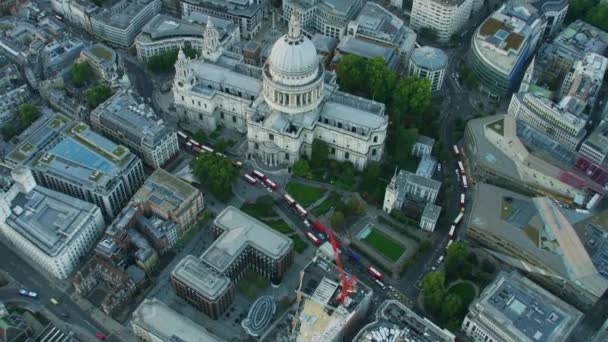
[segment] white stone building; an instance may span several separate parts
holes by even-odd
[[[178,56],[173,91],[178,118],[193,126],[213,130],[219,125],[247,134],[248,144],[248,157],[258,159],[262,164],[274,167],[291,165],[304,154],[309,155],[313,141],[319,139],[328,145],[331,158],[340,161],[350,161],[358,169],[362,169],[371,161],[380,161],[384,148],[388,121],[383,104],[348,94],[339,91],[333,74],[326,73],[312,42],[301,33],[298,13],[293,12],[289,25],[289,32],[277,40],[266,63],[261,69],[244,63],[242,59],[224,51],[217,38],[217,33],[212,26],[207,32],[201,60],[189,60],[181,51]]]
[[[415,156],[420,158],[424,156],[430,156],[432,152],[434,146],[435,140],[432,138],[422,135],[418,135],[416,143],[413,145],[411,155]]]
[[[136,154],[148,165],[156,169],[161,167],[174,157],[179,151],[179,146],[176,131],[163,123],[146,104],[138,100],[128,91],[123,89],[115,94],[91,112],[90,121],[93,128],[112,140],[123,144]]]
[[[383,208],[385,212],[389,213],[394,209],[400,210],[407,198],[417,201],[430,203],[434,203],[438,195],[441,186],[441,182],[428,178],[414,174],[404,170],[399,170],[392,178],[386,189],[385,194]]]
[[[441,207],[431,203],[427,203],[425,206],[420,222],[420,228],[426,231],[433,232],[435,228],[439,218],[441,211]]]
[[[88,252],[102,233],[105,226],[101,210],[95,205],[43,187],[37,186],[31,171],[25,167],[19,166],[12,171],[13,185],[7,192],[0,191],[0,233],[31,262],[44,269],[57,278],[64,279],[68,277],[81,260]]]
[[[363,0],[309,0],[305,1],[285,0],[282,4],[282,10],[285,19],[290,18],[294,11],[298,13],[300,29],[305,31],[307,35],[312,37],[316,33],[318,33],[341,40],[346,33],[348,23],[356,17],[366,2]]]
[[[419,32],[423,28],[430,28],[437,32],[437,40],[441,42],[448,42],[453,34],[458,33],[461,28],[465,25],[472,11],[474,0],[450,0],[446,1],[438,0],[414,0],[411,13],[410,26]]]
[[[414,76],[421,78],[426,78],[429,80],[432,92],[439,91],[442,87],[445,75],[448,65],[448,57],[442,50],[432,47],[426,46],[415,49],[409,61],[409,73]]]

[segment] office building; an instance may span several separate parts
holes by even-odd
[[[567,98],[556,104],[553,101],[538,93],[520,93],[513,94],[508,110],[508,114],[513,116],[517,119],[525,122],[532,127],[548,135],[568,148],[573,150],[577,149],[586,135],[586,120],[577,116],[569,111]]]
[[[192,256],[185,257],[172,271],[172,284],[178,295],[209,316],[214,319],[218,319],[233,301],[235,283],[252,270],[260,274],[275,284],[279,284],[283,276],[293,259],[293,241],[264,224],[233,207],[228,207],[217,216],[213,224],[213,233],[217,237],[215,241],[198,259]]]
[[[571,71],[566,74],[561,86],[559,96],[564,99],[568,99],[568,105],[574,113],[580,116],[590,114],[593,110],[597,96],[602,85],[605,74],[608,67],[608,58],[594,53],[588,53],[579,60],[575,61]]]
[[[547,197],[530,198],[505,189],[479,182],[474,190],[471,212],[466,223],[466,238],[509,266],[517,269],[546,289],[582,310],[587,310],[595,304],[608,288],[608,281],[596,268],[593,261],[570,221],[567,217],[572,217]]]
[[[24,84],[18,87],[8,90],[8,87],[6,88],[7,92],[0,93],[0,127],[4,126],[14,121],[20,106],[28,101],[31,97],[31,93],[28,86]]]
[[[541,46],[538,53],[535,58],[536,64],[538,71],[540,83],[553,84],[560,84],[565,75],[571,70],[575,62],[581,60],[586,54],[594,53],[603,56],[608,46],[608,33],[601,30],[581,20],[576,20],[563,29],[551,42],[545,43]]]
[[[215,0],[180,0],[180,4],[181,18],[189,18],[194,13],[200,13],[232,22],[239,25],[239,31],[243,38],[250,39],[254,39],[254,37],[260,30],[262,26],[262,21],[267,1],[249,1],[237,0],[233,1]]]
[[[59,40],[55,40],[45,45],[43,52],[44,73],[46,79],[66,68],[70,67],[79,56],[84,47],[83,41],[75,37]]]
[[[439,91],[442,87],[448,64],[448,57],[441,49],[426,46],[424,47],[416,48],[413,53],[409,61],[409,74],[421,78],[427,78],[430,83],[431,92]]]
[[[287,21],[291,18],[292,14],[297,13],[299,18],[299,27],[308,37],[312,37],[316,33],[341,40],[346,33],[348,23],[356,17],[364,6],[365,1],[361,0],[312,0],[306,1],[286,0],[282,2],[283,19]]]
[[[328,144],[331,159],[352,162],[356,169],[361,170],[370,162],[381,160],[388,123],[384,104],[344,93],[339,91],[333,74],[326,73],[313,44],[300,30],[299,18],[293,11],[289,32],[274,43],[270,55],[262,69],[236,60],[229,54],[224,53],[217,40],[206,40],[203,55],[204,61],[187,59],[182,52],[178,57],[173,89],[178,119],[192,126],[212,131],[220,125],[247,134],[249,156],[268,166],[289,166],[296,162],[302,154],[310,155],[313,139],[319,139]]]
[[[189,48],[197,51],[202,51],[204,44],[204,38],[205,26],[211,26],[216,28],[220,45],[226,50],[232,50],[237,43],[239,43],[241,38],[239,25],[227,20],[211,17],[198,12],[192,12],[189,17],[183,19],[179,19],[162,14],[158,14],[143,27],[142,31],[137,37],[135,41],[138,59],[143,62],[147,62],[151,57],[160,54],[171,51],[175,51],[180,48]]]
[[[449,42],[453,35],[458,34],[467,22],[471,14],[474,0],[450,0],[446,1],[436,0],[413,0],[410,22],[410,26],[419,32],[423,29],[431,29],[436,32],[438,42]]]
[[[360,39],[350,36],[344,36],[336,48],[337,53],[331,63],[333,69],[338,64],[343,55],[348,55],[353,54],[364,58],[365,59],[371,59],[377,57],[382,58],[389,69],[395,70],[401,66],[401,57],[398,49],[376,44],[372,42]]]
[[[549,341],[554,342],[567,341],[570,334],[581,319],[583,315],[580,311],[561,300],[530,280],[514,271],[509,274],[501,272],[491,284],[487,286],[477,299],[471,303],[468,313],[462,323],[462,329],[474,342],[489,341],[509,341],[532,342]]]
[[[89,33],[93,33],[93,29],[90,18],[102,9],[89,0],[51,0],[51,5],[56,12],[64,18],[64,20],[84,29]]]
[[[379,4],[372,2],[366,2],[357,17],[352,21],[348,23],[347,30],[347,35],[379,45],[398,49],[400,57],[400,68],[407,68],[408,62],[414,50],[417,34],[411,29],[398,17]]]
[[[472,71],[480,82],[480,90],[494,98],[500,98],[516,87],[525,65],[529,58],[534,52],[548,23],[540,12],[528,3],[514,0],[504,4],[484,21],[476,30],[471,41],[471,46],[466,60]]]
[[[316,339],[320,341],[335,342],[342,341],[347,336],[353,336],[368,315],[374,293],[372,289],[361,279],[357,279],[357,287],[348,295],[347,305],[336,299],[341,287],[340,278],[334,264],[320,257],[315,257],[303,270],[301,293],[301,299],[293,318],[296,322],[294,326],[295,332],[292,333],[296,341],[306,341]],[[287,333],[291,333],[293,329],[287,329]]]
[[[140,99],[136,99],[131,90],[123,89],[116,93],[91,112],[90,121],[93,128],[115,142],[123,144],[142,159],[144,163],[155,169],[159,168],[164,165],[178,153],[179,147],[176,131],[166,125],[156,115],[153,110]]]
[[[212,268],[203,261],[189,254],[181,260],[171,273],[171,283],[177,295],[196,308],[204,313],[212,319],[218,319],[232,303],[235,289],[234,284],[228,276],[223,275]]]
[[[164,254],[176,245],[179,239],[178,232],[178,226],[175,221],[162,219],[156,216],[148,217],[141,215],[138,219],[138,224],[139,228],[147,237],[151,241],[155,248],[160,254]]]
[[[601,164],[605,163],[606,159],[608,155],[608,122],[602,122],[599,126],[595,128],[581,146],[580,151],[581,154],[596,163]]]
[[[111,8],[105,8],[95,14],[91,18],[91,22],[93,33],[98,37],[110,45],[122,48],[130,48],[136,37],[141,31],[144,25],[154,17],[160,10],[161,4],[160,0],[126,0],[115,3]]]
[[[149,216],[153,214],[165,220],[171,220],[177,223],[178,237],[181,237],[196,221],[196,219],[205,206],[203,195],[200,191],[171,173],[159,168],[147,179],[144,184],[133,197],[133,201],[143,206],[144,210]]]
[[[96,75],[98,77],[107,81],[115,81],[118,77],[118,70],[122,68],[122,61],[117,53],[111,48],[101,43],[97,43],[83,49],[80,55],[80,60],[86,62],[91,68]]]
[[[375,320],[362,328],[353,339],[354,342],[358,342],[379,341],[377,342],[400,341],[435,342],[452,342],[456,340],[456,336],[446,329],[441,328],[425,317],[421,317],[412,310],[398,301],[393,299],[389,299],[384,301],[377,310],[375,314]]]
[[[142,162],[125,147],[112,142],[92,131],[86,124],[72,121],[60,114],[51,114],[39,119],[40,123],[32,126],[22,134],[22,141],[5,157],[5,162],[11,166],[26,165],[31,168],[37,182],[41,185],[97,205],[107,219],[111,219],[119,213],[139,186],[143,183],[144,177]]]
[[[189,342],[221,342],[219,338],[209,332],[204,328],[186,317],[169,308],[166,304],[155,298],[144,300],[133,313],[130,323],[131,328],[134,334],[143,341],[154,342],[186,341]]]
[[[30,170],[23,166],[19,166],[12,171],[14,182],[13,189],[0,193],[0,226],[2,235],[31,262],[42,268],[55,277],[65,279],[71,274],[103,232],[104,222],[100,209],[95,205],[37,185]]]

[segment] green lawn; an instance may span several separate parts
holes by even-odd
[[[254,272],[249,272],[244,278],[240,280],[238,287],[239,292],[246,296],[246,297],[250,299],[256,299],[263,290],[268,287],[269,283],[267,279],[260,275]]]
[[[341,199],[341,198],[338,193],[332,192],[324,201],[313,209],[312,208],[312,213],[316,216],[320,216],[324,214],[337,205]]]
[[[404,247],[380,232],[375,230],[371,230],[373,231],[365,238],[362,241],[392,261],[397,261],[405,251]]]
[[[470,284],[465,282],[462,282],[450,287],[447,292],[458,295],[461,299],[464,307],[468,307],[475,297],[475,291],[474,287]]]
[[[265,223],[273,229],[283,234],[288,234],[293,233],[293,231],[285,221],[281,219],[276,219],[278,220],[270,220],[262,221]]]
[[[290,237],[293,240],[294,244],[294,250],[299,254],[303,252],[308,248],[308,244],[297,235],[294,235]]]
[[[254,203],[244,203],[240,209],[249,215],[259,219],[264,218],[273,217],[277,216],[276,212],[271,208],[261,205]]]
[[[325,190],[319,188],[297,183],[289,183],[287,186],[287,191],[301,206],[307,207],[322,197],[325,192]]]

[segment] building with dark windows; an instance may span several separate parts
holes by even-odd
[[[87,124],[70,120],[61,114],[54,114],[41,119],[21,135],[22,141],[5,157],[5,162],[11,166],[26,165],[32,170],[37,183],[45,187],[61,192],[97,205],[108,220],[116,216],[143,182],[144,178],[142,161],[122,145],[118,145],[91,130]]]
[[[249,272],[254,271],[268,279],[274,284],[280,283],[283,275],[291,264],[293,260],[293,241],[284,235],[277,232],[263,223],[233,207],[228,207],[215,218],[213,225],[213,232],[217,239],[199,258],[188,256],[181,261],[174,269],[171,274],[171,282],[177,294],[185,300],[214,319],[218,319],[231,304],[234,296],[235,283]]]
[[[180,0],[181,17],[185,18],[189,16],[193,13],[198,12],[222,19],[230,21],[240,26],[240,32],[243,38],[253,39],[256,34],[260,31],[262,24],[262,20],[264,13],[264,9],[269,1],[263,0],[235,0],[231,1],[219,0]]]

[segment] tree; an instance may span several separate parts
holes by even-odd
[[[86,85],[92,75],[92,71],[88,63],[83,61],[83,62],[73,64],[71,72],[72,74],[72,80],[75,85],[79,87]]]
[[[401,125],[409,126],[424,122],[426,118],[420,114],[428,112],[431,106],[431,91],[429,79],[424,78],[417,78],[412,76],[408,76],[401,79],[396,85],[392,94],[392,102],[393,120],[397,122]]]
[[[496,273],[496,266],[491,261],[487,259],[483,259],[481,266],[482,271],[488,273],[493,274],[495,271]]]
[[[396,73],[388,68],[385,61],[382,57],[375,57],[367,61],[366,69],[365,70],[366,78],[365,82],[368,87],[368,95],[374,100],[387,104],[391,97],[391,93],[396,83]]]
[[[451,319],[459,319],[462,313],[463,309],[463,304],[462,300],[458,295],[449,293],[451,294],[447,294],[443,300],[443,304],[441,307],[441,315],[444,321],[448,321]]]
[[[608,4],[604,3],[598,3],[588,11],[585,17],[585,21],[601,29],[601,30],[608,31]]]
[[[28,127],[38,118],[39,114],[37,107],[31,104],[22,104],[19,108],[18,117],[21,124],[23,128],[27,128]]]
[[[176,49],[161,54],[150,57],[147,64],[148,69],[154,72],[166,72],[173,71],[175,63],[177,59],[178,54],[178,50]],[[187,57],[191,58],[195,58],[197,54],[195,49],[193,49],[185,46],[182,50]]]
[[[381,200],[384,194],[385,183],[384,186],[379,186],[379,179],[381,176],[382,170],[379,164],[375,163],[370,163],[363,172],[359,186],[359,190],[360,192],[366,200],[372,200],[378,202]]]
[[[314,168],[322,167],[326,165],[329,158],[329,149],[326,143],[318,139],[313,140],[311,158],[310,164]]]
[[[350,213],[357,216],[364,216],[367,211],[367,206],[364,202],[360,200],[355,196],[354,196],[349,200],[348,205],[349,213]]]
[[[446,277],[453,280],[470,274],[471,269],[471,265],[467,261],[468,252],[465,245],[461,242],[455,241],[450,246],[447,251],[445,261]]]
[[[193,135],[193,139],[200,143],[202,143],[206,141],[207,140],[207,136],[205,132],[201,129],[198,129]]]
[[[423,253],[430,250],[431,249],[433,244],[431,240],[429,239],[425,239],[423,240],[422,240],[419,246],[419,249],[420,253]]]
[[[349,55],[342,56],[336,67],[337,81],[343,91],[354,93],[367,93],[366,80],[366,74],[362,71],[366,70],[366,60],[358,55],[348,54]]]
[[[102,84],[90,89],[85,92],[85,101],[89,107],[89,108],[93,109],[97,108],[100,104],[104,102],[112,95],[111,89],[108,85]]]
[[[478,264],[478,260],[477,256],[474,252],[470,252],[467,257],[467,261],[472,265],[476,265]]]
[[[330,219],[330,223],[333,229],[337,229],[335,230],[341,229],[344,223],[344,214],[340,211],[335,210]]]
[[[274,204],[274,202],[273,198],[269,195],[265,195],[256,199],[256,200],[255,204],[258,209],[258,212],[262,213],[266,216],[273,216],[274,214],[273,208]]]
[[[436,41],[438,37],[438,34],[436,30],[432,28],[428,27],[424,27],[420,29],[420,35],[424,38],[432,41]]]
[[[413,147],[417,140],[418,132],[416,128],[410,128],[408,129],[401,127],[397,129],[395,141],[395,145],[393,147],[394,151],[393,156],[395,162],[396,162],[400,169],[406,169],[406,166],[411,157],[411,151]]]
[[[592,7],[596,4],[596,0],[570,0],[566,18],[566,21],[571,22],[577,19],[583,19]]]
[[[193,173],[198,180],[204,185],[208,187],[211,193],[221,200],[226,201],[232,197],[232,183],[236,180],[238,173],[229,159],[212,154],[206,153],[204,154],[200,154],[193,160],[191,165]]]
[[[294,175],[305,178],[311,178],[310,168],[309,164],[307,160],[302,158],[295,162],[292,167],[292,171]]]
[[[441,309],[446,292],[445,285],[445,276],[443,272],[430,272],[423,277],[422,284],[422,288],[424,304],[425,308],[431,312],[437,314],[441,312]]]
[[[17,127],[17,123],[16,123],[12,121],[5,124],[5,125],[0,128],[0,133],[2,136],[4,141],[8,141],[14,137],[15,136],[19,134],[19,128]]]

